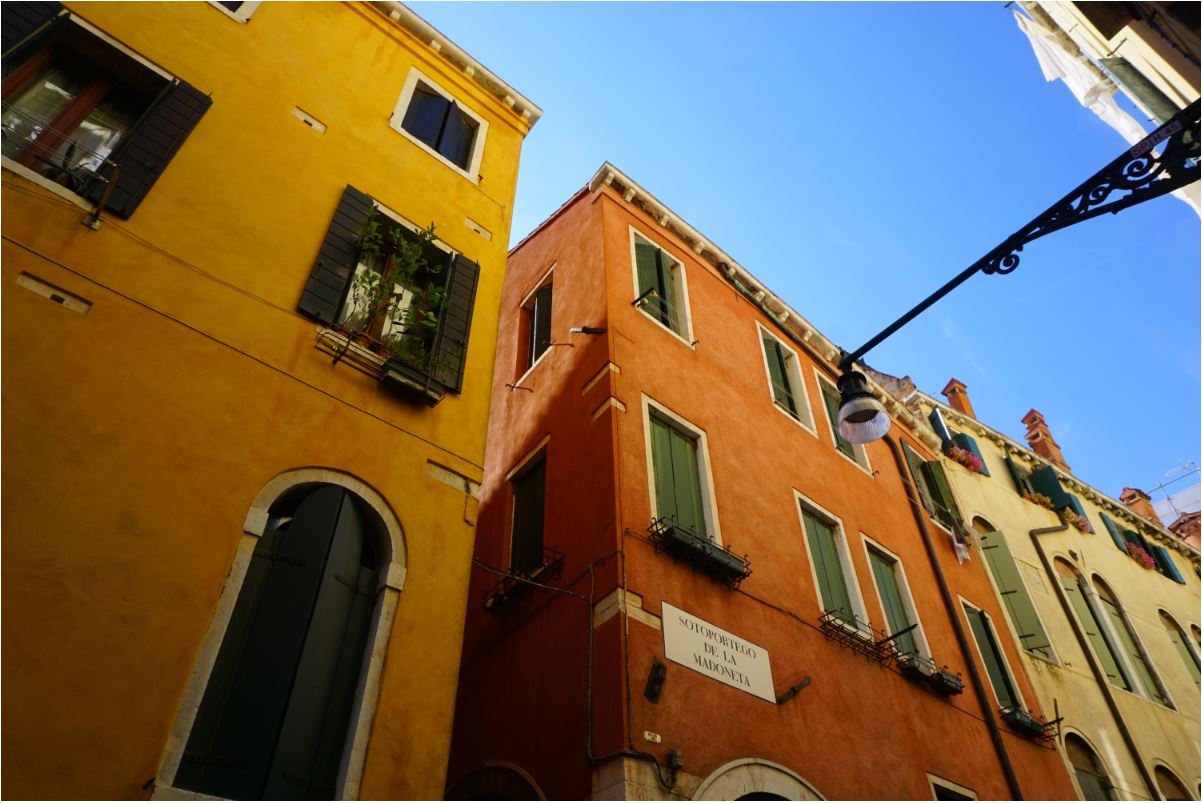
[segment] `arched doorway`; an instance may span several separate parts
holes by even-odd
[[[824,800],[823,796],[802,777],[782,765],[761,758],[748,758],[730,762],[715,770],[701,782],[693,796],[693,800]]]
[[[536,783],[525,771],[507,764],[489,764],[477,768],[465,774],[449,788],[445,796],[445,800],[474,801],[489,800],[542,800],[546,799]]]

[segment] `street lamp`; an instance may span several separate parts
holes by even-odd
[[[883,330],[854,352],[843,352],[838,367],[841,373],[837,383],[841,394],[837,425],[840,435],[851,443],[866,443],[883,437],[890,427],[889,418],[883,406],[869,390],[866,377],[851,367],[866,353],[976,273],[1007,275],[1017,268],[1023,246],[1036,239],[1105,213],[1113,213],[1176,190],[1198,180],[1200,171],[1199,154],[1199,100],[1195,101],[1147,137],[1126,151]],[[1162,143],[1163,147],[1159,155],[1152,150]]]

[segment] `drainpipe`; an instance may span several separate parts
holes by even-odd
[[[1165,799],[1159,794],[1158,788],[1149,773],[1132,735],[1124,720],[1109,683],[1091,647],[1080,623],[1072,610],[1071,605],[1054,569],[1041,544],[1038,536],[1065,531],[1069,528],[1066,522],[1059,526],[1033,529],[1029,531],[1029,535],[1046,573],[1055,587],[1058,600],[1086,657],[1097,684],[1102,691],[1108,708],[1153,800]]]
[[[1024,799],[992,708],[987,702],[990,698],[974,660],[970,646],[941,566],[922,510],[916,500],[916,495],[910,481],[904,458],[895,440],[888,433],[882,440],[889,445],[900,474],[913,515],[916,521],[946,609],[971,682],[979,702],[984,720],[1013,801]]]

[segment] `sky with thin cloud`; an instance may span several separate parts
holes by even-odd
[[[839,345],[851,351],[1121,153],[1127,147],[1119,135],[1078,104],[1065,86],[1045,81],[1029,45],[1004,3],[591,3],[416,3],[414,10],[545,111],[524,145],[511,239],[515,243],[562,204],[608,159],[738,261]],[[1115,497],[1125,485],[1152,490],[1179,464],[1200,461],[1200,289],[1199,217],[1180,200],[1165,197],[1052,234],[1025,247],[1018,270],[1007,276],[976,276],[866,356],[873,368],[912,379],[935,397],[952,376],[965,383],[979,418],[1021,443],[1028,409],[1043,412],[1075,475]]]

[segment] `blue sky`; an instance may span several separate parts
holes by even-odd
[[[841,346],[852,350],[1111,160],[1126,147],[1120,136],[1082,107],[1060,82],[1045,83],[1030,46],[1003,3],[417,3],[412,8],[545,111],[524,145],[511,240],[515,242],[544,220],[608,159],[720,246]],[[869,365],[912,379],[936,398],[950,376],[964,381],[980,420],[1022,442],[1021,418],[1032,406],[1043,412],[1075,475],[1116,497],[1124,485],[1152,490],[1175,465],[1200,460],[1200,219],[1184,202],[1168,196],[1070,228],[1027,246],[1019,269],[1006,277],[978,275],[867,355]]]

